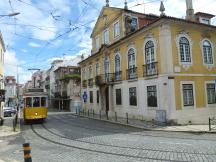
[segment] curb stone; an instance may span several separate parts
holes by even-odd
[[[201,131],[184,130],[165,130],[158,128],[160,129],[155,128],[157,129],[151,128],[145,128],[143,127],[130,124],[126,124],[118,122],[111,121],[109,120],[99,119],[87,116],[80,115],[76,114],[73,114],[71,115],[78,116],[90,119],[101,121],[108,122],[114,124],[122,125],[123,126],[135,128],[140,129],[147,131],[154,131],[169,132],[173,132],[188,133],[194,133],[194,134],[198,133],[202,134],[200,133],[216,134],[216,132],[205,131],[199,130]]]

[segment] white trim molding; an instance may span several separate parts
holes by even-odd
[[[196,95],[195,86],[195,82],[193,81],[182,81],[180,82],[180,86],[181,100],[181,104],[182,110],[193,109],[197,108],[196,107]],[[183,96],[184,98],[183,93],[183,84],[192,84],[193,88],[193,101],[194,105],[192,106],[184,106]]]
[[[154,38],[152,37],[148,38],[150,37],[144,39],[143,48],[142,46],[143,50],[144,63],[145,65],[145,48],[146,44],[148,41],[152,41],[154,45],[154,52],[155,62],[157,62],[157,40]]]
[[[209,38],[205,38],[200,41],[200,46],[202,54],[203,65],[209,70],[213,70],[212,69],[214,66],[214,45],[211,40],[207,39]],[[204,56],[203,45],[204,41],[208,41],[210,43],[212,51],[212,56],[213,64],[206,64],[204,60]]]
[[[127,65],[127,70],[128,68],[128,53],[130,49],[133,49],[135,54],[135,67],[137,67],[137,59],[136,61],[137,56],[137,52],[135,47],[134,44],[130,44],[128,47],[127,51],[126,52],[126,59],[127,63],[126,61]]]
[[[176,45],[178,52],[179,65],[182,65],[183,68],[187,70],[191,65],[192,67],[193,61],[192,47],[193,43],[191,39],[187,33],[180,33],[182,34],[178,34],[176,37]],[[180,48],[179,43],[181,37],[183,37],[187,38],[188,42],[189,40],[190,52],[191,62],[181,62]]]
[[[122,68],[122,60],[121,55],[119,51],[117,51],[116,53],[115,51],[114,58],[114,74],[116,71],[116,63],[115,59],[117,55],[119,56],[120,60],[120,69],[119,69],[121,72]]]

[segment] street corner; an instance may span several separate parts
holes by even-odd
[[[20,133],[20,129],[16,129],[16,131],[13,131],[13,128],[8,126],[1,126],[0,131],[0,137],[4,137],[16,135]]]

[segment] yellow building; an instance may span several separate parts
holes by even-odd
[[[113,115],[116,111],[118,116],[124,116],[127,112],[130,117],[141,119],[173,122],[182,124],[187,123],[203,124],[208,122],[208,118],[212,116],[216,116],[216,102],[215,89],[216,69],[216,51],[215,47],[216,41],[216,27],[210,24],[213,15],[199,12],[194,15],[191,0],[187,0],[187,14],[186,19],[165,16],[163,12],[165,10],[162,3],[160,10],[162,12],[160,16],[139,13],[129,10],[126,5],[124,9],[112,7],[107,4],[102,10],[91,35],[92,41],[92,53],[89,57],[80,62],[82,73],[82,94],[87,94],[87,99],[84,104],[87,109],[92,109]]]
[[[3,113],[2,111],[4,104],[5,93],[4,86],[4,57],[5,47],[2,35],[0,32],[0,117],[3,117]]]

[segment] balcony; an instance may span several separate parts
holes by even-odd
[[[83,80],[82,85],[82,87],[87,87],[87,80]]]
[[[137,67],[132,68],[128,69],[127,69],[126,73],[127,71],[127,78],[128,80],[132,79],[136,79],[137,77]]]
[[[89,79],[88,80],[88,85],[89,87],[93,87],[93,78]]]
[[[98,76],[96,76],[95,81],[96,85],[100,86],[101,85],[109,84],[113,82],[114,82],[114,74],[112,73],[106,73],[106,74]]]
[[[121,81],[122,79],[122,71],[117,71],[119,72],[115,72],[114,75],[114,81]]]
[[[158,75],[158,63],[156,62],[152,62],[154,63],[151,63],[143,65],[143,69],[144,75],[143,73],[144,77]]]

